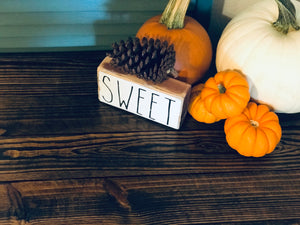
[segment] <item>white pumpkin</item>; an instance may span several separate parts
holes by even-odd
[[[300,112],[300,30],[292,29],[286,34],[277,31],[272,24],[277,20],[279,13],[278,6],[275,0],[263,0],[241,12],[228,23],[222,34],[217,47],[216,56],[216,63],[217,71],[221,71],[229,69],[235,69],[240,71],[246,75],[250,88],[250,93],[252,98],[269,105],[277,112],[288,113],[296,113]],[[296,0],[292,1],[296,10],[296,23],[300,26],[300,2]]]

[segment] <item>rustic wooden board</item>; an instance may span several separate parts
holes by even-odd
[[[59,224],[63,225],[76,224],[180,224],[300,224],[300,115],[278,115],[284,132],[281,141],[272,154],[262,158],[247,158],[239,155],[227,145],[223,129],[224,121],[209,125],[196,122],[188,114],[181,128],[176,130],[142,118],[98,101],[96,68],[106,55],[102,52],[72,52],[68,53],[46,53],[0,54],[0,224]]]
[[[21,182],[10,184],[0,185],[0,194],[3,198],[0,215],[9,212],[11,220],[17,219],[27,221],[32,224],[88,224],[197,224],[202,221],[210,224],[222,221],[230,223],[246,221],[255,222],[266,221],[266,217],[279,222],[285,218],[285,222],[297,220],[299,216],[300,204],[297,198],[289,198],[291,192],[297,192],[300,187],[299,173],[287,173],[277,172],[273,173],[247,172],[225,173],[221,177],[216,174],[196,174],[173,176],[133,177],[77,179]],[[278,180],[287,181],[278,184]],[[122,190],[115,193],[115,189]],[[235,186],[238,181],[239,186]],[[290,182],[291,178],[295,181]]]

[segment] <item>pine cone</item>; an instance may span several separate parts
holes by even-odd
[[[171,72],[175,71],[174,67],[175,63],[175,53],[173,45],[168,45],[167,41],[162,42],[158,39],[155,40],[151,38],[151,39],[144,38],[141,40],[138,38],[129,38],[126,42],[122,40],[118,43],[114,43],[112,46],[112,52],[107,55],[112,57],[111,64],[114,66],[119,67],[125,72],[131,74],[136,75],[140,78],[153,81],[155,83],[160,83],[166,79]]]

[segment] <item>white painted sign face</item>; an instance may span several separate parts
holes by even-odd
[[[100,71],[99,73],[98,80],[100,88],[99,91],[99,99],[100,101],[124,110],[135,114],[148,119],[165,125],[179,130],[180,125],[180,121],[182,112],[183,100],[152,89],[127,80],[122,79],[118,77]]]
[[[98,96],[100,101],[113,106],[135,114],[161,124],[177,129],[179,129],[182,117],[182,113],[183,105],[184,100],[175,96],[164,93],[153,89],[149,86],[142,85],[138,83],[123,79],[119,76],[114,76],[99,70],[98,79],[99,91]]]

